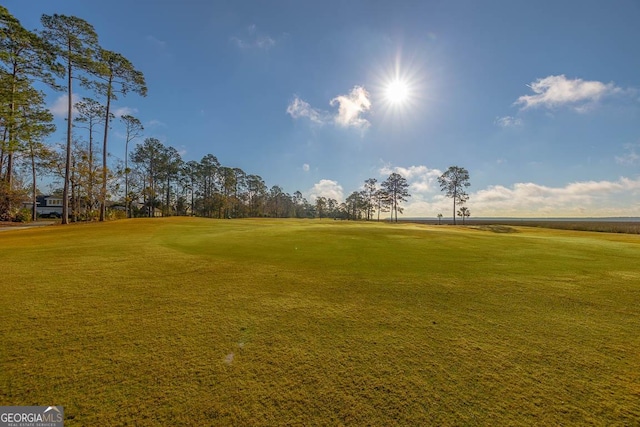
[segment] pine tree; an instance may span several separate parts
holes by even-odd
[[[402,213],[403,210],[400,204],[406,201],[411,196],[408,191],[409,186],[405,178],[399,174],[394,172],[384,181],[381,185],[390,203],[392,216],[392,220],[395,212],[395,221],[397,224],[397,218],[398,212]]]
[[[456,203],[461,204],[465,203],[469,197],[467,193],[463,190],[470,186],[469,179],[470,179],[468,171],[464,168],[456,166],[450,166],[448,170],[439,177],[438,180],[441,190],[445,192],[446,196],[453,199],[453,218],[454,226],[456,223]]]
[[[67,224],[69,220],[69,187],[71,171],[72,145],[72,110],[73,80],[81,76],[77,73],[84,71],[91,71],[96,67],[92,57],[98,48],[98,37],[92,25],[77,17],[55,14],[53,15],[43,15],[41,19],[44,29],[42,36],[52,47],[57,56],[63,60],[64,66],[64,73],[67,83],[67,123],[63,201],[62,224]]]

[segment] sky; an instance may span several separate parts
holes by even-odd
[[[185,160],[198,160],[211,152],[224,166],[239,167],[247,173],[260,175],[269,187],[277,184],[290,194],[300,190],[310,202],[320,195],[342,200],[372,177],[381,182],[395,171],[407,178],[412,196],[405,205],[404,217],[451,217],[451,202],[440,190],[436,178],[453,165],[467,168],[471,178],[467,205],[473,217],[575,217],[640,216],[640,5],[637,0],[586,1],[428,1],[331,1],[112,0],[107,2],[80,0],[6,0],[2,2],[27,29],[40,28],[40,15],[57,13],[78,16],[93,25],[104,48],[124,54],[146,77],[148,97],[131,94],[115,102],[116,113],[137,116],[145,126],[144,137],[154,137],[178,150]],[[111,162],[124,158],[123,128],[115,122],[110,143]],[[64,130],[64,94],[53,92],[46,98],[60,128]],[[65,135],[59,131],[54,138],[63,141]],[[78,89],[78,96],[93,96]]]

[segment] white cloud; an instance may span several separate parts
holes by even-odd
[[[153,119],[146,123],[146,126],[150,128],[155,127],[166,127],[167,125],[163,122],[159,120]]]
[[[344,194],[343,189],[341,185],[337,181],[325,179],[322,179],[317,183],[307,192],[309,200],[313,202],[319,197],[323,197],[335,199],[339,202],[343,202]]]
[[[57,118],[66,118],[68,111],[68,95],[60,95],[49,108],[50,112]],[[80,99],[78,95],[72,93],[72,114],[77,114],[77,110],[75,105]]]
[[[417,194],[431,193],[438,190],[437,183],[437,178],[442,175],[442,171],[435,169],[431,169],[423,165],[415,166],[411,166],[407,168],[398,166],[394,167],[386,165],[379,170],[380,175],[386,179],[387,176],[394,172],[399,174],[405,178],[409,185],[409,192],[413,195]]]
[[[239,49],[257,49],[268,50],[276,45],[276,40],[266,34],[260,32],[254,23],[246,28],[241,36],[233,36],[229,38]]]
[[[436,217],[438,213],[442,213],[446,217],[451,215],[452,205],[449,200],[441,196],[435,196],[430,200],[420,199],[416,199],[413,197],[403,206],[404,208],[403,217]],[[473,211],[472,214],[476,214]]]
[[[305,172],[309,172],[310,168],[310,165],[306,163],[305,162],[302,166],[303,171]]]
[[[523,122],[522,119],[510,116],[505,116],[503,117],[496,117],[494,123],[501,127],[505,128],[522,126]]]
[[[276,44],[275,40],[267,36],[259,36],[254,39],[250,40],[244,40],[237,37],[231,37],[231,39],[236,45],[238,47],[242,49],[248,49],[255,48],[267,50],[274,46]]]
[[[369,94],[363,86],[355,86],[348,95],[340,95],[334,98],[330,102],[331,106],[339,105],[338,112],[334,119],[337,124],[343,127],[349,127],[351,126],[363,129],[368,127],[370,123],[360,116],[371,108],[371,102],[369,98]]]
[[[388,177],[391,173],[398,173],[406,179],[409,185],[409,193],[412,195],[408,202],[404,204],[404,217],[416,217],[435,216],[438,212],[442,212],[448,205],[448,201],[439,192],[439,188],[437,182],[437,178],[443,174],[439,169],[433,169],[423,165],[405,167],[385,165],[378,170],[382,181]]]
[[[295,96],[293,100],[288,106],[286,111],[292,118],[297,119],[303,117],[307,118],[316,124],[323,125],[325,121],[325,116],[326,114],[311,107],[309,103],[308,103],[296,96]]]
[[[624,90],[616,86],[612,83],[604,83],[597,81],[587,81],[580,79],[567,79],[565,75],[557,75],[538,79],[527,86],[536,94],[532,95],[524,95],[519,97],[513,105],[522,105],[522,109],[544,107],[550,109],[567,105],[572,107],[579,112],[585,112],[592,108],[598,101],[604,97],[625,92]]]
[[[637,195],[640,191],[640,178],[634,180],[622,177],[616,181],[587,181],[571,183],[561,187],[552,187],[531,183],[517,183],[510,187],[500,186],[492,186],[471,195],[469,203],[481,216],[577,216],[586,215],[590,216],[605,215],[610,216],[631,214],[633,210],[623,205],[628,203],[629,193]],[[618,200],[622,195],[624,200]]]
[[[625,148],[627,152],[621,156],[615,156],[616,162],[622,165],[634,165],[640,162],[640,155],[636,151],[636,147],[640,147],[640,144],[625,144]]]
[[[61,118],[66,118],[67,114],[67,95],[60,95],[49,108],[54,117]],[[111,112],[114,116],[119,117],[129,114],[129,115],[137,113],[139,111],[135,108],[129,107],[123,107],[113,108]],[[74,115],[78,113],[75,104],[81,100],[77,94],[72,94],[72,99],[73,107],[72,112]]]
[[[137,113],[139,111],[135,108],[129,107],[124,106],[126,107],[120,107],[113,109],[113,113],[116,117],[120,117],[124,115],[132,115]]]
[[[364,87],[355,85],[349,94],[345,95],[339,95],[330,101],[330,106],[338,106],[338,112],[332,113],[314,108],[307,102],[296,96],[289,104],[286,111],[292,118],[297,119],[304,117],[309,119],[314,124],[322,125],[331,122],[340,127],[354,127],[363,130],[369,127],[370,122],[361,116],[371,108],[371,102],[369,98],[369,94]]]
[[[581,181],[555,187],[531,183],[516,183],[510,186],[494,185],[469,194],[469,200],[466,204],[474,217],[524,217],[637,216],[640,208],[640,176],[634,179],[622,177],[617,180],[609,181]],[[442,173],[439,169],[432,169],[424,165],[404,167],[386,165],[378,170],[383,181],[392,171],[401,174],[410,184],[409,191],[412,196],[404,205],[404,217],[435,217],[439,212],[450,219],[452,212],[452,201],[440,191],[437,179]]]
[[[255,41],[257,47],[263,49],[268,49],[272,47],[276,44],[275,40],[268,36],[260,36],[256,39],[256,43]]]

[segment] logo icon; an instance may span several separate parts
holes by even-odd
[[[63,427],[64,413],[64,408],[56,406],[0,406],[0,427],[17,427],[21,426],[38,427]]]

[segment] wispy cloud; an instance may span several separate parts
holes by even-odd
[[[625,146],[626,152],[621,156],[615,156],[615,159],[618,164],[625,165],[634,165],[640,163],[640,155],[636,150],[636,148],[640,148],[640,143],[638,144],[626,144]]]
[[[57,118],[66,118],[68,111],[68,99],[67,95],[59,95],[53,103],[49,108],[49,111]],[[72,114],[77,114],[77,110],[75,105],[80,99],[78,95],[72,93]]]
[[[326,113],[315,109],[310,106],[310,104],[296,96],[295,96],[288,106],[286,111],[292,118],[296,119],[303,118],[303,117],[307,118],[312,122],[319,125],[323,125],[326,120]]]
[[[267,34],[259,31],[256,25],[252,24],[247,27],[240,36],[234,36],[230,37],[231,42],[241,49],[254,49],[269,50],[277,44],[276,40]]]
[[[176,149],[178,152],[180,156],[184,157],[188,152],[187,147],[184,145],[179,145]]]
[[[626,91],[612,83],[605,83],[598,81],[586,81],[578,78],[574,79],[569,79],[564,75],[554,75],[538,79],[527,86],[535,93],[532,95],[525,95],[521,96],[515,101],[514,105],[520,105],[523,110],[531,108],[537,108],[539,107],[551,109],[559,107],[568,106],[579,112],[585,112],[589,110],[603,98],[609,96],[623,93]]]
[[[502,117],[496,117],[494,123],[499,126],[503,128],[509,128],[522,126],[523,122],[522,119],[510,116],[506,116]]]
[[[371,103],[369,94],[363,86],[355,86],[348,95],[340,95],[334,98],[330,102],[330,106],[338,105],[338,112],[334,119],[339,126],[346,127],[354,127],[363,129],[369,127],[369,121],[363,118],[362,114],[368,111],[371,107]]]
[[[135,108],[131,107],[124,106],[126,107],[120,107],[113,109],[113,113],[116,117],[120,117],[124,115],[132,115],[137,113],[139,111]]]
[[[145,38],[149,43],[159,50],[164,50],[168,47],[166,41],[161,40],[151,35],[147,35]]]
[[[167,125],[163,122],[159,120],[153,119],[151,120],[150,120],[144,125],[149,128],[160,127],[166,127]]]
[[[344,192],[343,188],[337,181],[326,179],[322,179],[317,183],[307,192],[309,200],[313,202],[319,197],[323,197],[330,198],[337,200],[338,202],[342,202],[344,198]]]
[[[371,101],[368,93],[364,87],[356,85],[348,94],[339,95],[332,99],[329,104],[334,107],[337,106],[338,110],[333,113],[312,107],[309,103],[296,96],[288,105],[286,112],[294,119],[305,118],[309,119],[313,124],[322,125],[331,122],[340,127],[346,128],[351,127],[365,130],[370,126],[370,122],[362,116],[371,109]]]

